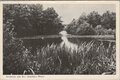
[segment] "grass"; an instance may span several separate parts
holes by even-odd
[[[79,47],[77,49],[73,50],[66,48],[65,46],[61,47],[60,46],[55,44],[49,45],[40,49],[38,48],[36,52],[36,56],[32,56],[26,63],[27,67],[31,68],[35,73],[36,74],[102,74],[106,72],[109,72],[111,74],[115,73],[116,69],[116,54],[115,45],[111,46],[111,43],[106,49],[103,44],[104,43],[101,43],[98,45],[92,41],[88,43],[81,43]],[[25,57],[28,58],[28,56]]]

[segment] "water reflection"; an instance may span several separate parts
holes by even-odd
[[[24,44],[26,47],[31,47],[29,46],[34,47],[39,47],[40,48],[48,45],[55,44],[60,44],[62,41],[60,37],[58,38],[59,37],[55,38],[49,38],[39,39],[35,39],[23,40]]]
[[[23,42],[24,40],[24,45],[27,47],[32,47],[35,52],[36,48],[40,48],[44,47],[48,45],[55,44],[56,45],[60,45],[62,48],[62,46],[66,46],[67,48],[71,48],[72,49],[77,48],[80,44],[85,42],[88,43],[92,41],[95,43],[93,44],[100,45],[101,43],[102,42],[106,49],[109,45],[111,43],[108,41],[99,41],[98,39],[90,38],[79,38],[73,37],[75,38],[68,37],[66,36],[71,35],[66,33],[68,32],[64,31],[61,31],[59,34],[62,36],[60,37],[48,38],[34,39],[24,39]],[[112,44],[113,45],[115,45],[114,41]]]
[[[70,42],[67,37],[67,35],[68,35],[66,31],[60,31],[62,32],[58,33],[62,35],[61,40],[62,38],[62,41],[60,45],[62,48],[64,45],[65,48],[72,49],[77,49],[78,47],[79,46],[75,43]]]

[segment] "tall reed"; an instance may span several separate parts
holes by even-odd
[[[37,55],[35,60],[34,58],[34,64],[31,64],[30,66],[35,72],[35,74],[101,74],[105,72],[110,72],[111,74],[115,72],[116,68],[116,62],[115,58],[116,54],[115,45],[111,46],[108,46],[106,49],[103,44],[104,43],[100,43],[98,46],[94,41],[92,41],[88,43],[85,42],[80,44],[78,48],[71,51],[71,49],[64,46],[62,47],[58,45],[54,44],[50,45],[45,46],[47,47],[42,47],[41,49],[37,49]]]

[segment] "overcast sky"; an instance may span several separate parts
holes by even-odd
[[[45,9],[49,7],[53,7],[59,15],[59,16],[63,17],[61,18],[64,24],[67,24],[71,22],[73,18],[78,19],[79,17],[82,13],[86,13],[86,15],[93,11],[96,11],[100,14],[102,14],[108,10],[112,12],[115,12],[115,5],[111,4],[45,4],[43,5],[44,9]]]

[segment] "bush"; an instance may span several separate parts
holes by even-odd
[[[14,37],[16,33],[14,31],[14,25],[12,25],[11,20],[8,20],[8,22],[7,20],[5,24],[3,24],[4,31],[3,29],[3,41],[4,39],[3,44],[3,74],[22,74],[25,68],[23,56],[25,48],[24,47],[22,44],[22,41],[20,40],[15,39]]]
[[[97,25],[95,29],[98,36],[99,35],[115,35],[115,29],[111,29],[110,27],[110,29],[106,29],[100,25]]]
[[[103,28],[101,25],[97,25],[95,28],[97,35],[106,35],[107,33],[107,29]]]

